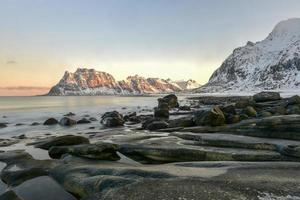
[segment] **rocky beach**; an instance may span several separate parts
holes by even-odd
[[[20,122],[6,123],[10,116],[2,116],[0,127],[2,132],[11,127],[24,127],[24,132],[14,136],[2,135],[0,142],[0,169],[1,167],[0,199],[21,199],[25,200],[48,199],[55,194],[55,198],[69,200],[81,199],[85,200],[108,199],[207,199],[256,199],[260,200],[275,199],[300,199],[299,186],[300,188],[300,97],[296,95],[284,98],[275,92],[263,92],[250,96],[213,97],[209,96],[179,98],[173,94],[158,98],[157,102],[153,102],[154,108],[139,106],[134,111],[126,107],[95,114],[68,112],[61,115],[50,116],[42,121],[37,120],[27,124]],[[25,127],[35,127],[35,130],[43,130],[43,134],[28,134]]]

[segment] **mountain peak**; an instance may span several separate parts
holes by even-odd
[[[208,83],[198,90],[203,92],[242,91],[267,90],[290,89],[300,88],[300,18],[294,18],[279,22],[265,40],[259,42],[253,43],[248,42],[246,46],[237,48],[233,52],[211,76]]]

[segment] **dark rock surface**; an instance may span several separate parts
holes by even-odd
[[[60,125],[65,126],[72,126],[77,124],[76,120],[72,119],[68,117],[63,117],[59,122]]]
[[[58,120],[57,120],[54,118],[51,118],[47,119],[44,123],[44,125],[53,125],[58,124]]]
[[[70,145],[85,144],[89,144],[89,140],[86,138],[82,136],[70,135],[66,135],[64,136],[60,136],[52,138],[52,137],[37,141],[33,143],[32,144],[37,148],[45,149],[47,150],[54,146],[63,146]]]
[[[123,126],[125,122],[125,121],[122,115],[116,111],[111,111],[113,112],[109,112],[103,113],[105,114],[101,116],[101,122],[104,126],[109,127],[114,127]]]

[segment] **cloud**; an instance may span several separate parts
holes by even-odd
[[[13,60],[9,60],[5,63],[8,64],[17,64],[17,62]]]

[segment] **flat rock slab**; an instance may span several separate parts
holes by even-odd
[[[185,140],[190,140],[199,142],[199,145],[212,146],[220,147],[243,148],[249,149],[266,150],[271,150],[276,151],[286,146],[300,146],[300,141],[288,140],[281,139],[265,138],[252,137],[248,136],[230,134],[222,133],[196,133],[180,132],[176,132],[169,135],[174,136],[181,138]]]
[[[274,161],[285,160],[285,158],[279,153],[273,151],[259,150],[255,150],[236,148],[228,148],[208,147],[185,145],[167,145],[161,144],[160,146],[140,145],[132,145],[128,144],[126,145],[121,145],[120,152],[125,155],[137,161],[144,163],[162,163],[175,162],[198,161]]]
[[[180,132],[208,133],[225,132],[233,134],[251,136],[255,137],[274,138],[294,140],[300,140],[300,115],[279,115],[281,116],[276,116],[261,118],[245,120],[235,124],[230,125],[213,127],[207,126],[200,126],[184,128],[180,129]],[[163,131],[165,130],[160,130]]]
[[[88,165],[78,164],[71,162],[52,170],[52,176],[70,192],[79,196],[86,200],[94,200],[99,199],[112,200],[125,200],[129,199],[133,200],[172,199],[202,199],[206,200],[219,199],[262,199],[271,195],[273,197],[287,197],[300,198],[300,192],[294,189],[300,186],[300,163],[278,162],[253,163],[225,162],[199,162],[179,163],[160,165],[140,166],[136,167],[132,166],[108,166],[100,164]]]

